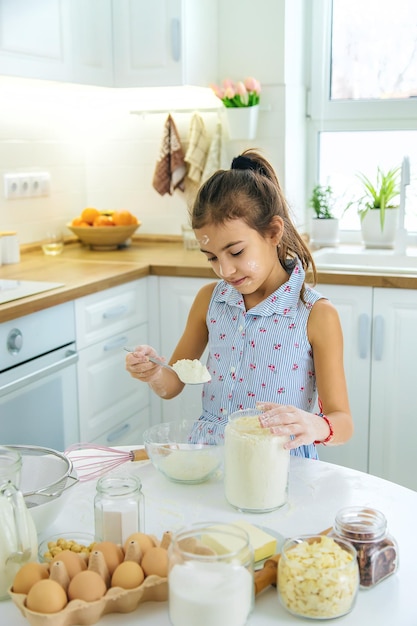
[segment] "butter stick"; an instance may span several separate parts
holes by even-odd
[[[245,521],[237,521],[232,524],[239,527],[248,533],[250,542],[254,551],[254,558],[255,562],[262,560],[271,556],[276,552],[277,542],[277,538],[271,535],[259,528]],[[213,549],[219,554],[225,554],[234,550],[238,547],[235,543],[233,536],[226,533],[224,535],[216,532],[215,534],[207,533],[202,539],[204,543]],[[229,525],[216,525],[215,529],[227,529]]]

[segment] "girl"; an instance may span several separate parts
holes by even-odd
[[[201,420],[210,436],[222,434],[230,413],[259,405],[263,412],[260,418],[261,425],[280,435],[291,435],[287,446],[294,455],[317,458],[316,443],[342,444],[351,437],[353,430],[343,366],[343,339],[338,314],[334,307],[316,291],[305,284],[305,273],[310,267],[316,283],[316,270],[311,254],[291,221],[287,204],[272,165],[256,151],[248,150],[233,160],[231,169],[217,171],[200,188],[192,212],[192,226],[200,246],[220,281],[203,287],[197,294],[190,311],[185,330],[170,360],[171,364],[181,359],[199,359],[209,343],[207,367],[213,379],[203,387]],[[158,356],[153,347],[141,345],[126,357],[126,367],[132,376],[146,382],[162,398],[169,399],[179,394],[184,386],[175,374],[149,361],[147,356]],[[319,392],[320,414],[313,413]]]

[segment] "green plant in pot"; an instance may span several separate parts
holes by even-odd
[[[326,246],[333,246],[337,245],[339,238],[339,221],[334,214],[334,206],[335,202],[333,190],[330,185],[324,185],[316,184],[313,189],[309,201],[309,206],[313,208],[314,213],[314,217],[311,223],[311,243],[319,247]]]
[[[358,173],[357,177],[363,188],[363,194],[357,199],[350,202],[347,207],[356,206],[361,222],[362,237],[366,247],[377,248],[393,247],[397,228],[399,203],[401,167],[395,167],[385,171],[378,167],[375,182],[362,173]]]
[[[335,219],[335,216],[333,215],[334,199],[332,187],[329,185],[326,186],[318,184],[313,189],[310,197],[309,204],[314,210],[316,218],[321,219]]]

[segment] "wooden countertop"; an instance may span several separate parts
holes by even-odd
[[[186,277],[216,278],[204,255],[199,251],[185,250],[180,237],[170,237],[159,240],[144,236],[133,239],[131,247],[113,251],[94,251],[75,242],[66,243],[63,253],[58,256],[45,256],[40,248],[35,246],[22,250],[20,263],[0,266],[0,279],[43,281],[64,283],[62,287],[0,305],[0,323],[124,283],[150,275]],[[417,276],[381,275],[328,271],[319,273],[319,284],[332,284],[417,289]]]

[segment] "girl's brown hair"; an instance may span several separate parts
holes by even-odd
[[[208,224],[221,224],[232,219],[241,219],[251,228],[257,231],[260,235],[265,236],[269,233],[274,215],[282,218],[284,226],[281,240],[277,250],[278,259],[283,267],[287,269],[292,260],[298,257],[305,271],[311,269],[314,285],[317,281],[317,273],[313,258],[308,247],[296,229],[290,217],[288,205],[273,167],[258,151],[249,149],[233,160],[231,169],[217,171],[199,189],[191,214],[191,224],[193,229],[199,229]]]

